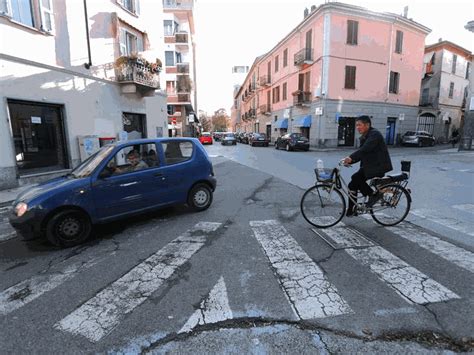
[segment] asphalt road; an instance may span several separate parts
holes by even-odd
[[[218,185],[211,208],[201,213],[191,213],[181,207],[157,212],[96,228],[94,238],[83,246],[61,250],[41,241],[23,242],[13,235],[3,219],[7,211],[0,211],[0,341],[3,353],[151,352],[156,353],[314,353],[358,351],[363,352],[432,352],[472,350],[474,327],[474,249],[471,239],[474,204],[472,193],[473,154],[429,149],[392,150],[393,161],[408,157],[414,162],[411,182],[415,214],[397,228],[383,228],[363,217],[345,219],[339,226],[315,233],[300,215],[299,202],[304,190],[314,182],[312,167],[320,156],[328,167],[346,154],[340,151],[312,152],[283,152],[272,148],[226,147],[215,145],[207,148],[214,162]]]

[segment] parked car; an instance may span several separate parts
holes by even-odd
[[[234,133],[225,133],[222,138],[221,143],[223,145],[236,145],[237,143],[236,137],[235,137]]]
[[[251,133],[243,133],[243,136],[241,138],[241,143],[245,144],[249,144],[249,140],[251,135],[253,134]]]
[[[224,132],[214,132],[213,135],[214,140],[216,141],[220,141],[222,137],[224,134]]]
[[[277,138],[275,145],[275,149],[279,149],[282,148],[288,151],[295,150],[302,150],[309,151],[309,140],[300,133],[290,133],[292,134],[287,134]]]
[[[10,224],[26,239],[44,236],[54,245],[64,247],[78,245],[89,238],[93,225],[107,222],[170,205],[187,204],[193,211],[203,211],[211,205],[216,184],[212,164],[203,146],[194,138],[160,138],[156,139],[144,139],[114,143],[104,146],[68,174],[31,187],[19,195],[14,203],[14,208],[9,217]]]
[[[435,144],[435,137],[431,134],[429,132],[423,131],[407,131],[402,137],[402,145],[415,145],[420,147],[425,146],[434,146]]]
[[[206,144],[213,144],[213,140],[212,136],[210,132],[203,132],[199,138],[199,140],[203,145]]]
[[[249,144],[252,146],[259,146],[257,145],[268,147],[269,145],[269,141],[265,134],[261,133],[254,133],[249,140]]]
[[[236,138],[239,143],[243,143],[242,141],[245,134],[244,132],[241,132],[236,134]]]

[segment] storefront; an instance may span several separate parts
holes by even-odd
[[[310,139],[310,131],[312,120],[312,116],[310,115],[306,115],[306,116],[295,118],[293,122],[293,127],[296,128],[300,129],[300,133],[307,138]],[[295,132],[295,130],[292,131]]]

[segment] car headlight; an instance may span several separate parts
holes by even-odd
[[[25,214],[28,208],[28,205],[26,203],[22,202],[21,202],[17,204],[14,209],[15,213],[18,216],[16,217],[20,217]]]

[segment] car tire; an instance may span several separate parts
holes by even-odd
[[[56,246],[66,248],[75,246],[83,243],[89,238],[92,230],[92,225],[88,215],[78,210],[68,209],[55,213],[49,220],[46,225],[46,237],[49,242]]]
[[[209,208],[211,204],[213,199],[213,195],[212,191],[208,185],[200,183],[194,186],[190,191],[188,195],[188,205],[192,210],[197,212],[205,210]]]

